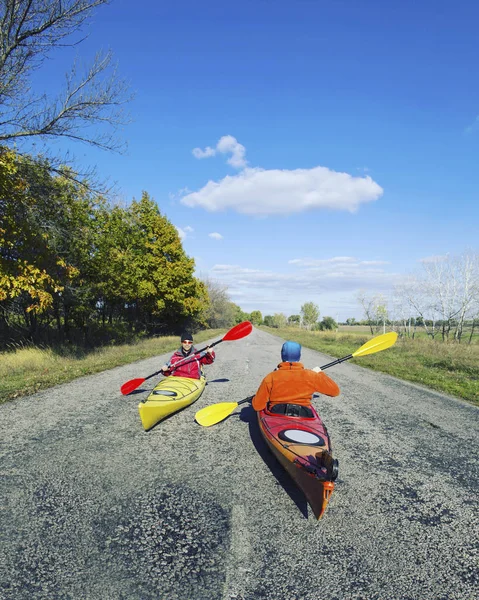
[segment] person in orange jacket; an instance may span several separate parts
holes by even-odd
[[[268,374],[262,381],[252,401],[253,408],[258,411],[268,408],[271,412],[284,413],[287,404],[299,405],[308,409],[311,404],[313,393],[318,392],[332,397],[339,396],[340,390],[336,383],[317,367],[312,370],[306,369],[300,361],[301,355],[301,344],[287,340],[282,346],[281,355],[282,361],[278,366],[276,370]]]
[[[193,337],[190,331],[184,331],[181,336],[181,348],[172,355],[168,364],[164,365],[161,369],[164,376],[168,376],[173,375],[177,377],[182,377],[200,379],[201,373],[201,366],[205,364],[212,364],[215,359],[215,353],[213,349],[209,347],[205,351],[198,354],[196,349],[193,345]],[[177,368],[173,368],[176,363],[181,363]]]

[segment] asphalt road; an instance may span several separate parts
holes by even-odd
[[[249,404],[218,425],[202,429],[194,420],[195,411],[211,403],[243,399],[254,394],[262,378],[278,364],[282,340],[255,329],[247,339],[217,345],[217,361],[206,369],[209,384],[197,403],[165,420],[149,432],[143,432],[136,406],[157,380],[148,380],[140,392],[123,398],[118,387],[130,378],[145,376],[160,368],[169,354],[88,377],[0,406],[1,433],[0,596],[2,600],[40,599],[281,600],[471,600],[479,598],[478,408],[471,405],[360,367],[360,358],[328,370],[342,390],[338,398],[317,397],[314,402],[329,430],[340,468],[336,488],[323,520],[316,522],[304,498],[265,447]],[[304,348],[302,360],[308,368],[327,363],[331,358]]]

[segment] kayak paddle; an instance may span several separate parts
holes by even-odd
[[[252,324],[248,321],[244,321],[231,329],[219,340],[195,352],[195,356],[205,351],[208,347],[210,348],[224,341],[234,341],[245,337],[251,333],[252,329]],[[123,395],[127,395],[136,389],[147,380],[161,373],[162,369],[144,378],[136,378],[128,381],[121,386],[120,390]],[[189,356],[184,359],[176,363],[173,367],[175,369],[183,364],[187,361],[193,358]]]
[[[198,411],[195,415],[195,420],[202,426],[207,427],[215,424],[227,418],[239,405],[251,400],[253,396],[237,402],[230,402],[220,403],[208,406]],[[374,353],[384,350],[394,345],[397,339],[397,333],[391,332],[376,337],[368,341],[352,354],[336,360],[321,367],[321,371],[352,358]]]

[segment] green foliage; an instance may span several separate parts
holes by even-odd
[[[251,312],[249,320],[250,320],[252,324],[257,326],[262,324],[263,320],[262,314],[259,310],[255,310]]]
[[[277,328],[286,327],[287,323],[287,317],[282,313],[275,313],[272,320],[273,324],[273,327]]]
[[[299,326],[301,322],[301,316],[299,315],[290,315],[288,318],[288,325],[293,326]]]
[[[3,338],[14,337],[19,330],[23,338],[39,341],[63,341],[92,343],[92,332],[100,323],[108,337],[115,323],[121,328],[126,323],[133,337],[138,337],[141,331],[152,332],[159,328],[176,330],[185,324],[192,328],[205,326],[205,315],[210,303],[205,284],[194,277],[194,260],[186,255],[176,229],[146,192],[127,208],[109,206],[104,199],[88,191],[88,187],[66,168],[54,173],[48,162],[19,155],[10,150],[0,148],[0,332]],[[232,325],[237,311],[228,300],[228,318],[218,326]]]
[[[311,302],[307,302],[301,306],[301,311],[302,319],[304,324],[307,328],[311,328],[318,322],[320,314],[319,307],[315,303]]]
[[[337,322],[333,318],[329,316],[324,316],[320,324],[320,328],[323,332],[324,331],[336,330],[338,326]]]
[[[232,307],[233,307],[234,317],[234,324],[238,324],[248,320],[250,320],[250,315],[242,310],[239,306],[233,303],[231,303]]]
[[[270,327],[274,327],[274,320],[273,316],[269,315],[266,315],[264,318],[263,323],[265,326]]]
[[[235,323],[241,309],[229,300],[226,286],[225,286],[214,280],[210,279],[206,279],[202,282],[205,287],[208,298],[208,303],[205,308],[204,313],[204,319],[208,326],[213,328],[224,327],[230,327]]]

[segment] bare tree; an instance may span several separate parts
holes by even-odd
[[[360,290],[358,294],[357,299],[362,308],[367,321],[371,331],[372,336],[374,333],[373,324],[375,317],[376,296],[368,296],[365,290]]]
[[[214,328],[229,327],[234,323],[235,315],[234,305],[230,300],[228,293],[228,287],[216,280],[207,277],[202,280],[207,289],[210,303],[209,307],[206,313],[206,319],[210,327]]]
[[[463,332],[466,317],[474,315],[476,311],[475,305],[479,300],[479,256],[471,253],[465,253],[454,261],[455,271],[459,280],[459,311],[457,320],[457,324],[454,336],[456,340],[460,342]]]
[[[431,289],[426,284],[425,280],[415,276],[409,276],[399,285],[395,286],[396,306],[404,325],[405,330],[409,336],[410,334],[412,316],[416,320],[418,316],[421,318],[426,334],[434,339],[436,332],[435,326],[438,316],[431,294]]]
[[[91,144],[107,150],[120,150],[122,146],[116,135],[117,128],[126,123],[127,119],[123,112],[123,105],[129,100],[126,83],[118,78],[110,52],[98,54],[91,66],[82,74],[76,63],[66,77],[65,89],[58,97],[52,98],[45,94],[33,91],[30,84],[31,74],[40,68],[51,51],[59,47],[76,45],[83,40],[71,40],[73,34],[78,33],[95,8],[108,3],[108,0],[1,0],[0,9],[0,142],[8,142],[37,137],[43,140],[62,137]]]

